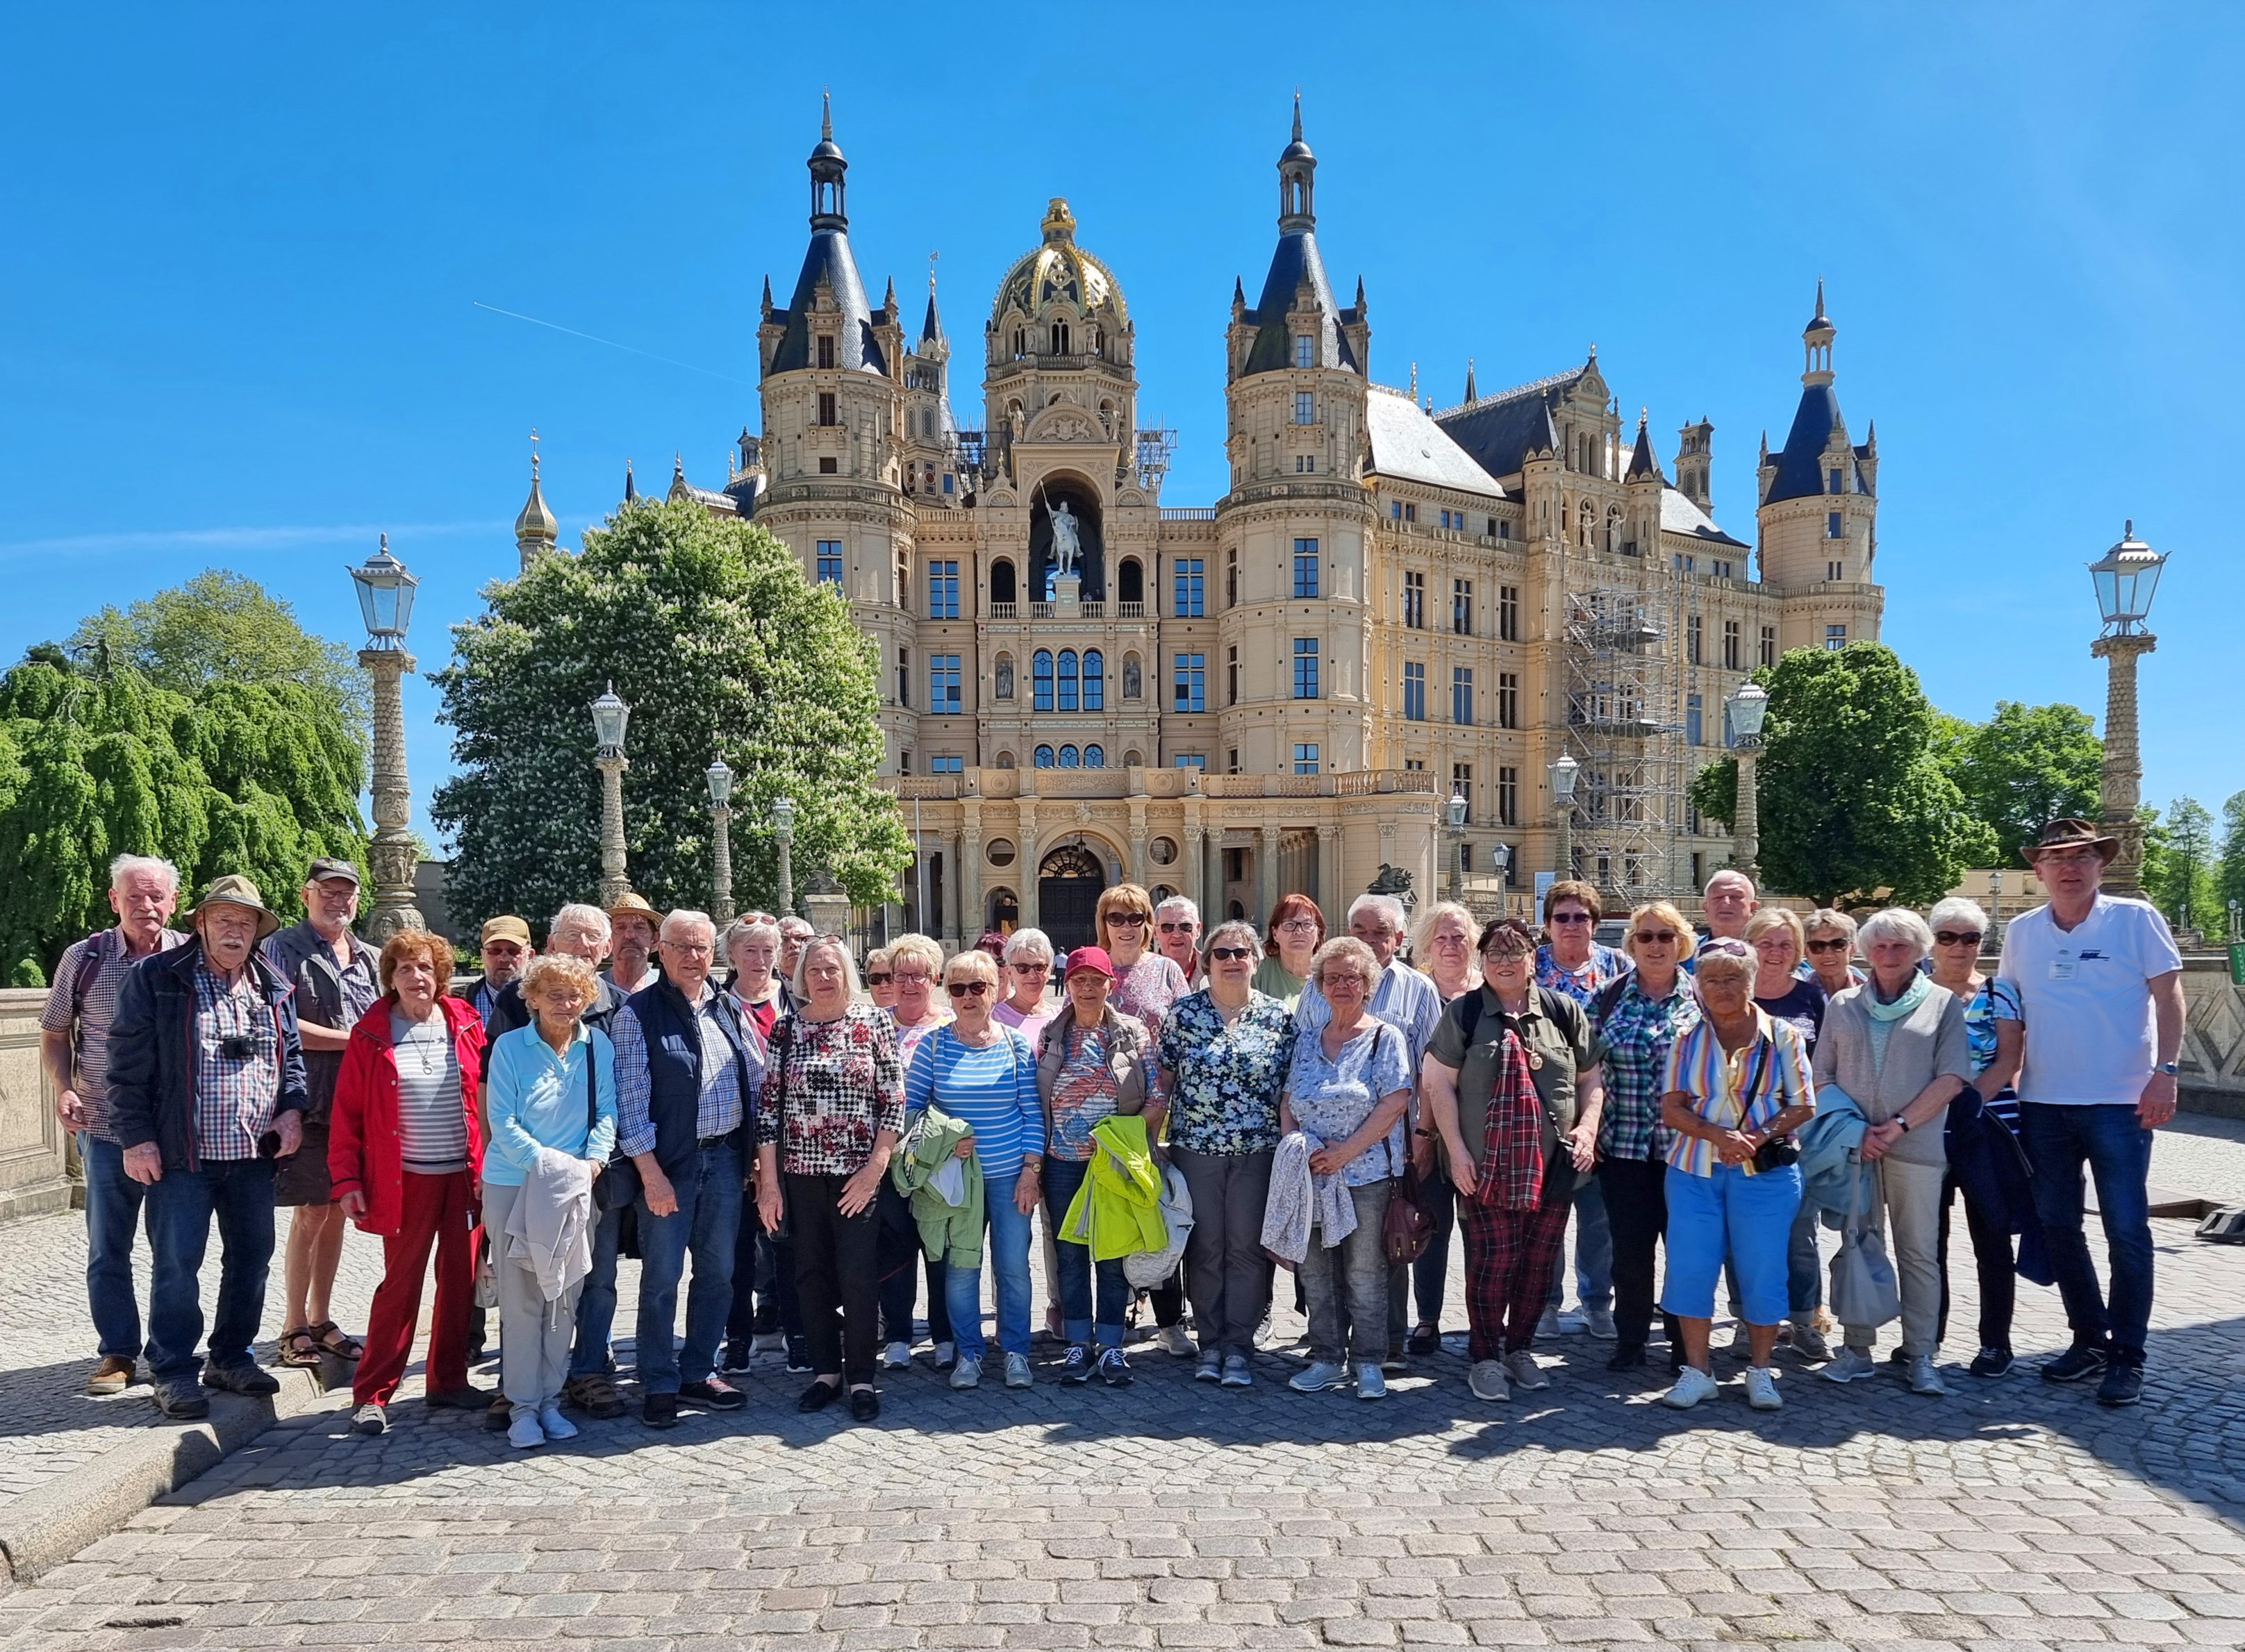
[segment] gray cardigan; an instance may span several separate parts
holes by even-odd
[[[1875,1073],[1869,1009],[1874,987],[1868,984],[1845,990],[1830,999],[1811,1066],[1818,1087],[1836,1083],[1875,1125],[1893,1119],[1936,1077],[1950,1073],[1969,1084],[1973,1070],[1962,1002],[1947,989],[1931,984],[1922,1003],[1892,1026],[1882,1061]],[[1945,1108],[1933,1119],[1904,1133],[1887,1155],[1900,1161],[1936,1166],[1945,1163]]]

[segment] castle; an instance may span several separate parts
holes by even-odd
[[[1834,392],[1833,328],[1819,284],[1797,410],[1781,450],[1762,446],[1755,548],[1711,518],[1712,425],[1685,425],[1669,478],[1641,413],[1631,435],[1597,359],[1513,389],[1448,408],[1373,381],[1367,296],[1339,301],[1317,239],[1315,168],[1296,101],[1292,137],[1278,158],[1278,242],[1254,303],[1236,281],[1224,336],[1230,490],[1212,506],[1165,505],[1161,487],[1176,437],[1140,421],[1132,316],[1114,271],[1082,246],[1066,200],[1052,200],[1036,244],[1004,274],[981,333],[981,427],[961,429],[952,398],[953,350],[933,289],[914,335],[893,290],[872,301],[848,240],[845,160],[827,119],[810,159],[810,246],[784,308],[765,283],[760,331],[762,422],[722,491],[674,476],[671,493],[758,523],[795,550],[805,578],[837,585],[880,657],[886,763],[920,856],[887,919],[964,944],[985,929],[1039,924],[1063,946],[1088,940],[1096,892],[1121,879],[1194,897],[1205,913],[1261,918],[1284,891],[1310,892],[1335,924],[1353,895],[1399,868],[1425,899],[1462,884],[1484,906],[1570,858],[1617,904],[1694,887],[1730,854],[1731,841],[1687,809],[1688,780],[1729,742],[1726,695],[1783,650],[1877,638],[1876,442],[1853,443]],[[553,549],[554,522],[534,488],[517,529],[524,561]],[[1563,829],[1550,771],[1564,755],[1579,775]]]

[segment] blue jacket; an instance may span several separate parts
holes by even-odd
[[[1950,1173],[1970,1202],[2002,1214],[2007,1229],[2019,1236],[2017,1267],[2018,1276],[2041,1286],[2055,1283],[2033,1198],[2031,1166],[2021,1146],[2002,1118],[1988,1110],[1979,1091],[1968,1086],[1950,1103],[1948,1110],[1945,1141]]]
[[[655,1157],[667,1177],[683,1176],[697,1152],[702,1046],[695,1012],[677,987],[661,977],[626,999],[644,1035],[649,1080],[648,1116],[656,1134]],[[754,1123],[758,1089],[753,1073],[762,1068],[760,1057],[752,1068],[749,1041],[730,998],[713,989],[712,1003],[722,1036],[733,1053],[743,1111],[743,1124],[739,1138],[746,1153],[756,1139]]]
[[[1797,1132],[1804,1206],[1822,1210],[1826,1225],[1841,1229],[1851,1209],[1869,1208],[1856,1183],[1869,1169],[1858,1158],[1869,1121],[1857,1103],[1835,1084],[1826,1083],[1816,1090],[1816,1114]]]
[[[200,1169],[193,1128],[196,1062],[193,1049],[196,998],[193,974],[204,959],[199,936],[177,949],[153,955],[134,966],[126,977],[108,1037],[109,1101],[112,1128],[121,1148],[155,1142],[166,1172]],[[270,1005],[279,1036],[280,1089],[274,1112],[305,1111],[309,1100],[294,1003],[295,984],[281,977],[260,952],[252,952],[247,966],[256,991]]]

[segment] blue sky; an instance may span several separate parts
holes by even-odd
[[[430,670],[485,580],[510,573],[533,425],[566,543],[614,504],[627,457],[659,487],[677,450],[695,479],[721,483],[728,441],[756,418],[755,323],[763,276],[785,295],[800,259],[819,89],[831,85],[860,267],[916,306],[937,249],[947,324],[970,355],[996,281],[1058,193],[1122,282],[1136,322],[1143,408],[1180,432],[1165,503],[1210,504],[1223,489],[1221,341],[1234,275],[1257,288],[1274,238],[1275,162],[1297,85],[1318,157],[1320,241],[1338,285],[1367,287],[1375,377],[1455,401],[1470,355],[1484,391],[1574,365],[1592,342],[1626,410],[1648,404],[1666,464],[1686,418],[1714,421],[1718,519],[1751,538],[1756,437],[1789,423],[1815,279],[1828,281],[1841,398],[1854,430],[1878,423],[1887,633],[1944,710],[1984,718],[1998,697],[2103,706],[2086,563],[2116,540],[2124,517],[2173,558],[2153,620],[2161,646],[2143,673],[2147,799],[2245,789],[2233,633],[2245,589],[2235,521],[2245,10],[2226,6],[1298,7],[1248,13],[1150,4],[1028,22],[1022,44],[997,12],[866,6],[830,17],[753,6],[560,4],[397,10],[13,7],[0,25],[0,658],[214,564],[260,579],[327,634],[360,640],[345,568],[383,531],[423,579],[413,641]],[[433,692],[407,689],[417,814],[449,760]],[[478,301],[636,347],[639,355],[486,312]]]

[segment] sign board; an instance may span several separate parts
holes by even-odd
[[[2234,985],[2245,986],[2245,942],[2230,943],[2228,949],[2228,959],[2231,980]]]
[[[1545,925],[1545,905],[1549,890],[1557,880],[1557,874],[1552,870],[1542,870],[1535,873],[1534,890],[1534,925],[1540,930]]]

